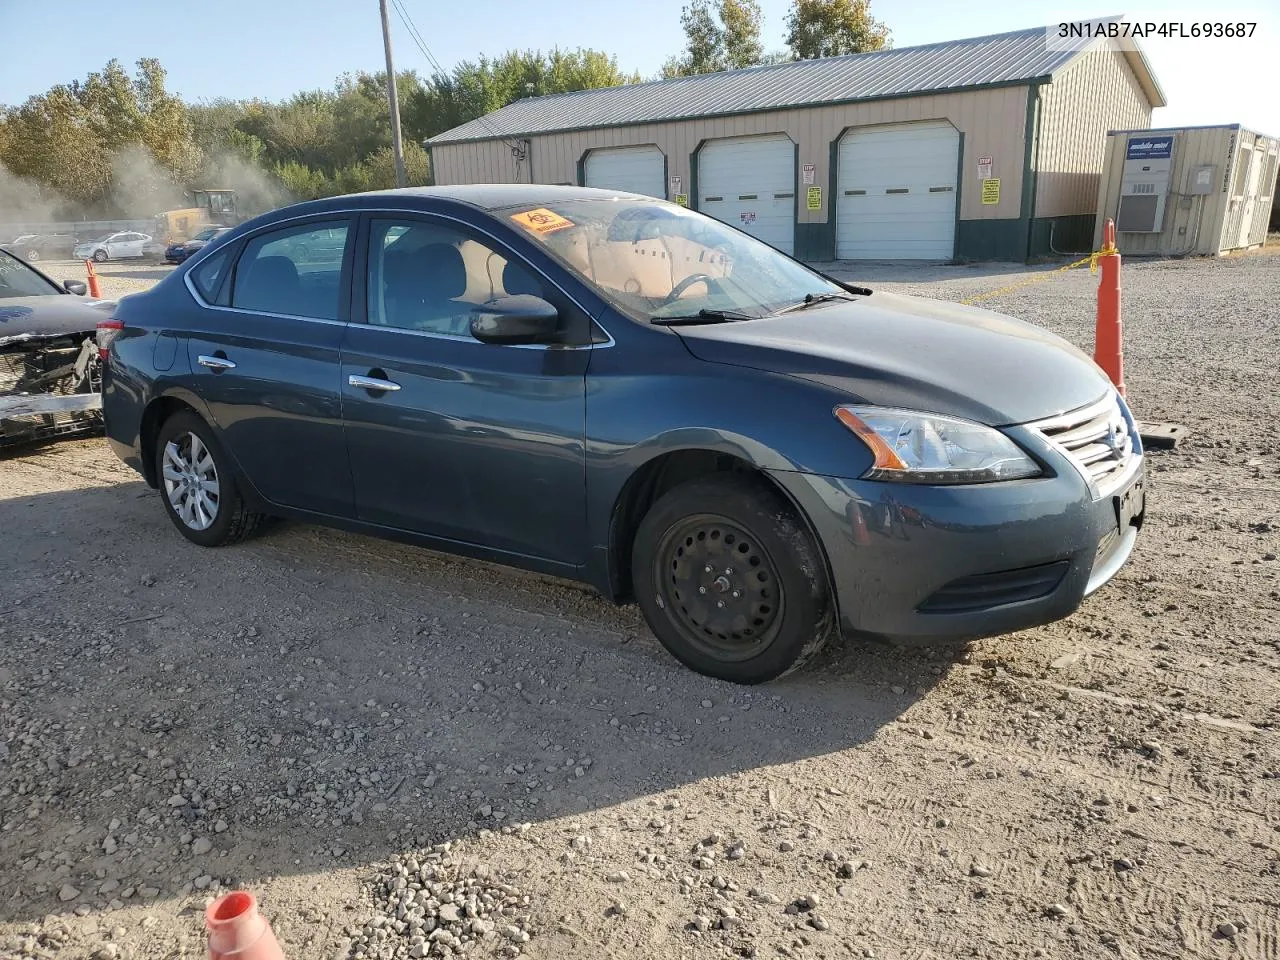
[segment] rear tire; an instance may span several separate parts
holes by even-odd
[[[194,413],[179,412],[164,422],[157,436],[155,451],[156,471],[163,503],[172,522],[187,539],[201,546],[214,547],[233,544],[251,536],[262,526],[266,516],[248,509],[240,493],[232,465],[208,425]]]
[[[756,684],[776,679],[799,668],[826,644],[834,632],[833,608],[822,554],[791,505],[762,479],[720,474],[688,481],[664,494],[642,519],[633,546],[632,567],[636,597],[647,622],[664,647],[687,666],[699,673],[738,684]]]

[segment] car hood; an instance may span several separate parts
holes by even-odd
[[[109,317],[116,304],[114,300],[97,300],[70,295],[53,295],[13,298],[0,298],[0,348],[25,340],[79,333],[93,333],[98,322]]]
[[[693,355],[706,361],[754,368],[803,378],[830,386],[857,402],[919,410],[960,417],[996,426],[1027,422],[1081,407],[1100,398],[1111,385],[1104,372],[1085,354],[1060,337],[1019,320],[985,310],[932,299],[876,292],[852,301],[842,301],[757,320],[675,328]]]

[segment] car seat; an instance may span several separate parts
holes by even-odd
[[[243,278],[238,278],[234,298],[235,306],[245,309],[284,314],[298,314],[301,289],[297,268],[288,257],[276,255],[264,257],[254,261]]]

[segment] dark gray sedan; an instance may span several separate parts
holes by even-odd
[[[840,284],[725,224],[664,201],[597,190],[526,184],[394,190],[305,203],[264,215],[217,239],[149,292],[125,299],[101,331],[107,433],[116,452],[151,483],[180,533],[209,547],[243,539],[269,514],[353,529],[588,582],[614,601],[637,600],[659,641],[692,669],[742,684],[771,680],[797,667],[838,633],[955,640],[1011,631],[1064,617],[1115,574],[1131,553],[1144,514],[1142,449],[1129,410],[1098,367],[1076,348],[1039,328],[983,310]]]

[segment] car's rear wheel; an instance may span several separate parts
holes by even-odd
[[[96,262],[104,262],[108,260],[108,255],[105,250],[99,249],[94,252],[92,259]]]
[[[249,510],[242,497],[232,467],[208,425],[194,413],[177,413],[164,423],[158,435],[155,449],[156,471],[166,511],[177,528],[186,538],[199,545],[213,547],[235,543],[253,534],[265,519],[264,515]]]
[[[773,680],[799,667],[823,647],[834,631],[833,609],[821,553],[791,506],[764,482],[754,478],[720,474],[687,482],[666,493],[648,511],[638,529],[633,548],[634,587],[638,602],[652,630],[669,652],[695,671],[735,683],[752,684]]]

